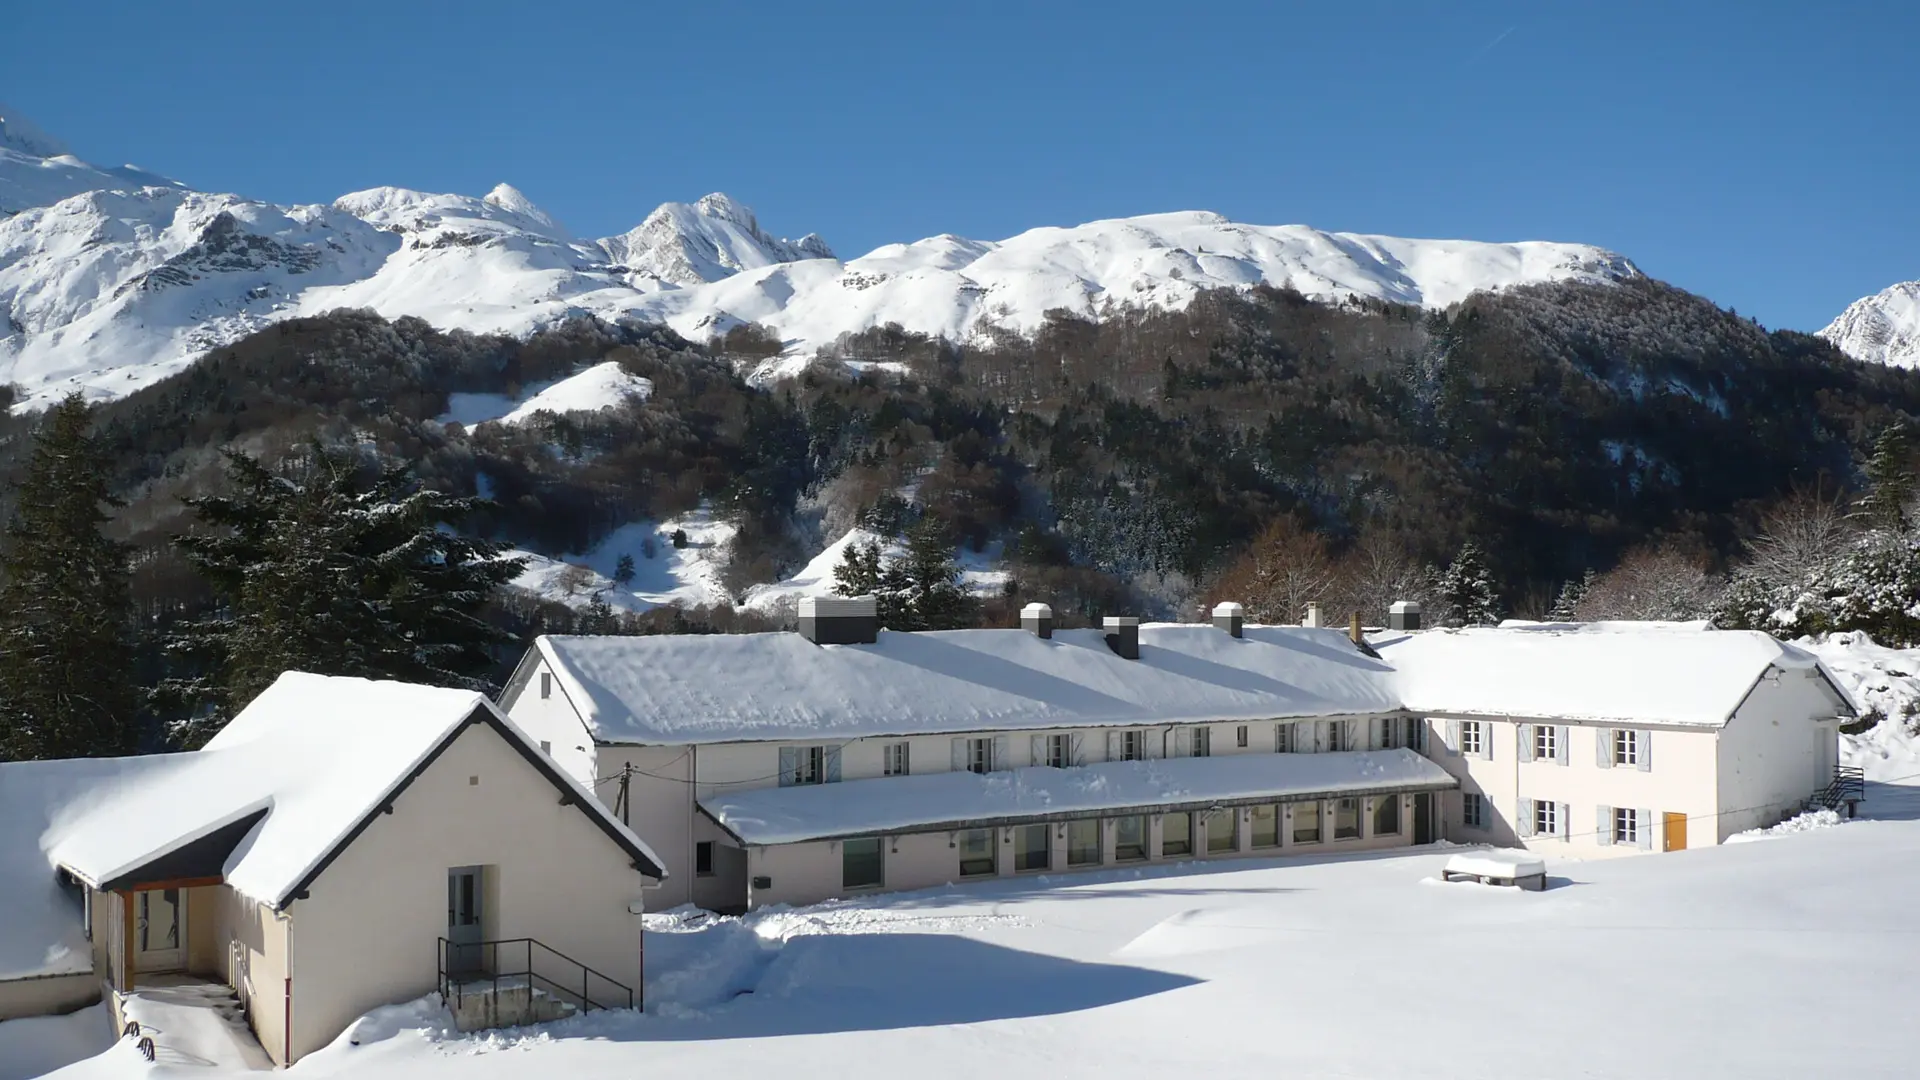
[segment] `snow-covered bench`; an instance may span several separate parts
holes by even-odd
[[[1546,883],[1544,859],[1524,851],[1483,850],[1451,855],[1442,871],[1442,879],[1449,882],[1466,880],[1487,884],[1512,886],[1533,891],[1544,890]]]

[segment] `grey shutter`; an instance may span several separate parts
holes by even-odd
[[[1351,751],[1357,749],[1356,734],[1356,721],[1340,721],[1341,734],[1340,745],[1342,750]]]
[[[1279,752],[1287,752],[1291,725],[1286,723],[1276,723],[1274,727],[1274,751]]]
[[[1641,808],[1636,810],[1636,837],[1639,847],[1644,850],[1652,850],[1654,846],[1654,813],[1651,809]]]
[[[1118,761],[1122,759],[1123,751],[1122,739],[1124,735],[1119,731],[1109,731],[1106,736],[1108,761]]]
[[[956,772],[965,771],[968,767],[968,741],[964,738],[953,738],[951,742],[951,769]]]
[[[1462,722],[1456,719],[1447,721],[1446,751],[1449,756],[1456,756],[1460,753]]]
[[[1143,757],[1149,759],[1164,758],[1166,750],[1164,732],[1157,732],[1150,729],[1142,732]]]
[[[1559,838],[1564,840],[1570,838],[1570,803],[1558,803],[1556,817],[1556,833]]]
[[[835,783],[841,781],[841,747],[834,746],[826,748],[825,759],[826,782]]]
[[[798,747],[780,747],[779,752],[779,767],[780,773],[779,786],[792,786],[796,781],[798,769]]]
[[[1006,735],[994,736],[992,747],[992,759],[989,764],[989,771],[998,771],[1010,767],[1010,740]]]
[[[1042,766],[1048,764],[1047,745],[1046,737],[1041,735],[1032,735],[1030,739],[1030,754],[1029,765],[1035,767]]]
[[[1480,756],[1485,760],[1490,761],[1494,760],[1494,747],[1493,722],[1482,720],[1481,725],[1481,745],[1482,751]]]
[[[1555,745],[1555,761],[1562,766],[1570,766],[1570,736],[1571,728],[1564,726],[1556,728]]]
[[[1601,768],[1611,768],[1613,764],[1611,743],[1612,741],[1611,728],[1600,727],[1595,729],[1596,747],[1596,765]]]
[[[1069,738],[1069,760],[1072,765],[1081,766],[1086,764],[1083,742],[1081,734],[1072,734]]]
[[[1325,752],[1329,749],[1331,734],[1330,724],[1326,721],[1315,721],[1314,726],[1314,752],[1319,753]]]
[[[1596,842],[1601,845],[1613,845],[1613,807],[1601,805],[1597,807],[1596,820]]]
[[[1316,726],[1313,721],[1296,721],[1293,726],[1291,747],[1293,752],[1300,753],[1314,753],[1314,743]]]
[[[1517,800],[1516,832],[1522,839],[1534,836],[1534,821],[1532,800],[1524,797]]]
[[[1193,750],[1193,732],[1190,728],[1181,727],[1173,730],[1173,757],[1185,757],[1192,756]]]
[[[1516,724],[1518,760],[1523,763],[1528,763],[1534,761],[1533,724]]]
[[[1644,772],[1651,772],[1652,762],[1652,756],[1651,752],[1653,731],[1649,730],[1638,730],[1636,734],[1636,746],[1637,770]]]

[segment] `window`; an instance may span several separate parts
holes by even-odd
[[[1383,750],[1402,748],[1417,749],[1418,729],[1419,719],[1411,717],[1385,717],[1377,719],[1376,726],[1378,748]]]
[[[1293,723],[1280,723],[1275,725],[1275,751],[1281,753],[1287,753],[1296,752],[1295,727]]]
[[[1334,840],[1353,839],[1360,837],[1360,813],[1359,800],[1352,798],[1335,799],[1334,822]]]
[[[541,752],[551,757],[551,742],[548,740],[541,740],[539,744]]]
[[[1483,723],[1479,721],[1461,721],[1459,727],[1460,737],[1459,752],[1464,755],[1480,756],[1483,752],[1485,745],[1485,734]]]
[[[993,757],[992,752],[993,742],[991,738],[972,738],[967,741],[967,753],[966,764],[967,770],[979,774],[991,772],[993,768]]]
[[[1463,824],[1468,828],[1485,830],[1488,826],[1488,817],[1486,800],[1481,794],[1467,793],[1463,795]]]
[[[1238,725],[1236,732],[1236,748],[1245,749],[1249,747],[1249,730],[1247,725]]]
[[[1632,729],[1612,729],[1613,761],[1614,765],[1637,766],[1640,759],[1640,749],[1637,731]]]
[[[1079,819],[1067,823],[1067,864],[1071,867],[1097,865],[1102,861],[1101,824],[1098,819]]]
[[[1138,861],[1148,858],[1146,821],[1144,816],[1132,815],[1114,819],[1115,841],[1115,858],[1117,862]]]
[[[798,786],[820,784],[828,781],[827,752],[824,746],[784,747],[780,749],[781,765],[780,786]]]
[[[1279,822],[1280,818],[1279,809],[1275,804],[1252,806],[1250,813],[1250,843],[1253,848],[1270,848],[1280,846]]]
[[[1339,752],[1351,749],[1350,741],[1348,737],[1349,729],[1347,722],[1333,721],[1326,724],[1326,749],[1330,752]]]
[[[1559,756],[1558,728],[1551,725],[1538,724],[1532,725],[1533,739],[1533,756],[1536,761],[1553,761]]]
[[[843,889],[877,888],[884,883],[882,842],[880,838],[849,839],[841,842],[843,867]]]
[[[883,776],[903,776],[909,774],[909,744],[904,741],[883,745]]]
[[[1321,805],[1319,801],[1291,803],[1290,810],[1292,820],[1293,844],[1314,844],[1322,841]]]
[[[695,861],[695,872],[697,876],[712,876],[714,872],[713,865],[714,843],[710,841],[703,841],[696,844]]]
[[[1163,814],[1162,819],[1161,854],[1163,858],[1192,854],[1193,849],[1192,832],[1193,823],[1191,814],[1182,812]]]
[[[1121,744],[1121,755],[1120,760],[1129,761],[1143,760],[1145,756],[1145,731],[1134,730],[1122,733]]]
[[[1532,800],[1533,836],[1559,836],[1559,831],[1558,803],[1542,800]]]
[[[996,871],[993,831],[989,829],[975,829],[961,832],[958,839],[959,859],[959,873],[962,878],[994,875]]]
[[[540,673],[540,690],[539,695],[542,700],[550,698],[551,694],[551,673],[544,671]]]
[[[1044,823],[1016,827],[1012,830],[1014,841],[1014,864],[1016,872],[1043,871],[1051,868],[1050,827]]]
[[[1374,836],[1389,836],[1398,835],[1401,830],[1401,801],[1399,795],[1380,796],[1374,800],[1372,830]]]
[[[1205,757],[1210,756],[1211,728],[1204,726],[1192,728],[1188,734],[1190,757]]]
[[[1069,736],[1063,733],[1046,736],[1044,765],[1054,768],[1068,768],[1071,764],[1071,749]]]
[[[1230,853],[1237,850],[1237,828],[1238,812],[1234,810],[1220,810],[1209,813],[1205,818],[1207,853],[1212,854]]]
[[[1616,808],[1613,813],[1613,842],[1620,844],[1637,844],[1639,839],[1640,824],[1637,811],[1633,809],[1620,809]]]

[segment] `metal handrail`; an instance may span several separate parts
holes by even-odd
[[[501,980],[524,977],[530,989],[537,984],[564,999],[575,998],[583,1011],[633,1006],[634,993],[631,987],[535,939],[527,937],[455,944],[445,937],[439,937],[437,953],[439,987],[443,997],[458,1002],[464,999],[463,987],[484,979],[497,997]],[[578,991],[534,969],[535,948],[580,971],[580,986]],[[501,946],[519,946],[523,962],[516,970],[503,970],[500,963]],[[456,970],[454,950],[471,951],[476,958],[485,959],[490,955],[493,962],[480,964],[470,972],[464,968]],[[624,994],[625,1006],[595,999],[594,978],[612,988],[609,997],[615,1002]]]

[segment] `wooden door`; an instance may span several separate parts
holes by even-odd
[[[1687,846],[1687,817],[1684,813],[1664,813],[1664,841],[1663,850],[1670,851],[1684,850]]]

